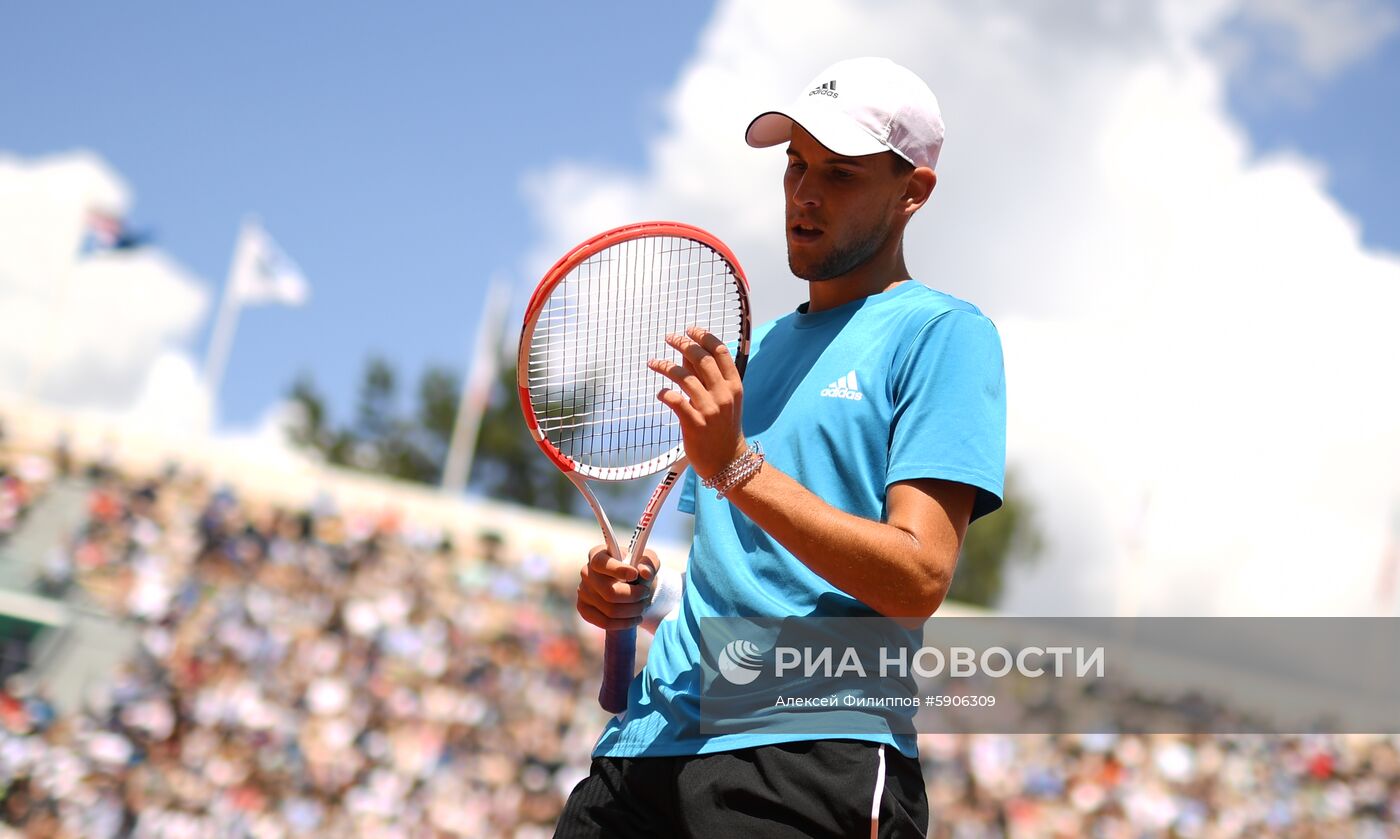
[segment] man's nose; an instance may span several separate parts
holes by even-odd
[[[817,206],[820,202],[817,191],[808,178],[805,172],[797,181],[793,189],[792,200],[797,205],[807,207]]]

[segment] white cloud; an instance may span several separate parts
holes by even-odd
[[[148,431],[164,432],[177,435],[200,433],[210,429],[210,402],[201,372],[187,353],[168,350],[159,355],[150,366],[138,395],[128,414],[135,424]]]
[[[1245,105],[1268,109],[1286,106],[1299,111],[1311,105],[1325,84],[1356,64],[1372,56],[1400,27],[1400,13],[1389,0],[1240,0],[1227,21],[1210,39],[1210,50],[1234,77],[1233,94]]]
[[[533,174],[525,183],[543,231],[529,267],[537,275],[562,249],[612,224],[664,216],[705,226],[730,243],[749,272],[759,317],[773,317],[805,299],[805,288],[787,272],[782,246],[781,151],[747,149],[741,132],[754,113],[785,100],[826,63],[852,55],[885,54],[921,73],[939,95],[949,129],[935,198],[909,230],[909,265],[922,281],[976,302],[999,323],[1007,349],[1011,418],[1008,443],[1048,532],[1048,556],[1012,585],[1008,606],[1026,612],[1350,613],[1369,609],[1400,464],[1400,393],[1387,384],[1400,344],[1392,322],[1400,303],[1400,259],[1362,248],[1356,223],[1329,197],[1321,164],[1285,154],[1259,159],[1224,101],[1227,67],[1212,46],[1239,15],[1284,6],[1242,2],[1045,4],[827,0],[800,4],[722,2],[667,101],[667,121],[640,172],[605,171],[573,160]],[[1338,24],[1299,59],[1321,72],[1375,43]],[[1358,3],[1351,21],[1374,20],[1372,3]]]
[[[1292,59],[1307,74],[1323,79],[1334,76],[1356,61],[1369,55],[1400,27],[1400,12],[1382,0],[1246,0],[1242,8],[1242,17],[1248,23],[1261,29],[1263,37],[1276,39],[1275,49]]]
[[[100,157],[85,151],[29,159],[0,153],[0,311],[5,325],[0,331],[0,391],[20,393],[59,405],[117,411],[137,409],[147,418],[159,417],[162,425],[202,422],[208,400],[189,359],[180,349],[202,322],[209,302],[204,285],[159,249],[150,247],[77,258],[87,212],[95,208],[121,216],[130,205],[130,190]]]

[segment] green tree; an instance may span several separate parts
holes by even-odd
[[[308,375],[299,376],[288,394],[301,410],[289,433],[294,444],[317,452],[325,461],[425,483],[440,482],[460,398],[459,377],[449,368],[434,366],[425,371],[418,382],[416,411],[408,417],[400,414],[396,400],[398,376],[386,360],[375,356],[367,361],[358,394],[355,422],[338,429],[332,424],[326,402]],[[516,371],[513,365],[503,365],[492,389],[479,429],[471,486],[487,496],[532,507],[570,514],[584,513],[584,505],[570,481],[542,455],[525,426],[516,395]],[[1030,503],[1018,491],[1014,473],[1008,476],[1003,508],[970,526],[949,595],[950,600],[993,607],[1003,593],[1008,574],[1013,565],[1034,561],[1041,546]],[[625,532],[624,516],[642,509],[636,485],[647,484],[639,491],[650,492],[649,481],[595,486],[606,504],[618,510],[614,523]]]
[[[349,430],[332,428],[330,414],[324,397],[316,387],[310,375],[303,373],[295,382],[289,394],[290,399],[297,408],[296,416],[288,430],[289,438],[294,445],[311,451],[327,462],[348,465],[355,438]]]
[[[290,441],[296,446],[324,451],[332,433],[329,427],[329,417],[324,398],[317,390],[309,374],[303,373],[295,381],[288,396],[297,408],[297,415],[289,432]]]
[[[398,402],[398,374],[384,358],[375,356],[367,360],[358,390],[354,422],[336,428],[325,400],[308,374],[298,377],[288,395],[300,410],[288,433],[294,445],[313,451],[326,462],[433,485],[441,480],[455,424],[460,397],[459,376],[449,368],[431,365],[418,380],[416,411],[410,416],[402,415]],[[514,367],[502,368],[493,388],[479,429],[472,485],[489,496],[556,512],[576,513],[582,504],[570,482],[542,455],[526,429],[516,397]]]
[[[379,356],[373,356],[368,360],[359,389],[355,430],[360,441],[372,444],[386,439],[392,435],[396,421],[395,412],[396,406],[397,376],[387,360]]]
[[[502,367],[495,383],[481,422],[476,449],[473,484],[489,496],[543,509],[574,514],[580,499],[577,491],[563,474],[543,456],[526,427],[516,395],[516,369],[513,365]]]
[[[432,481],[442,467],[425,444],[415,423],[397,415],[397,374],[385,359],[374,357],[368,360],[359,389],[355,423],[338,428],[333,426],[325,400],[308,375],[300,375],[288,394],[298,409],[296,418],[288,430],[289,438],[294,445],[313,451],[327,462],[415,481]]]
[[[966,536],[948,598],[959,602],[988,607],[995,605],[1003,592],[1008,570],[1013,564],[1033,562],[1039,553],[1041,542],[1029,502],[1018,492],[1014,474],[1008,474],[1002,508],[971,525]]]
[[[460,378],[456,371],[442,366],[430,366],[423,375],[418,386],[418,410],[416,419],[417,429],[422,438],[420,444],[429,458],[440,466],[445,463],[453,432],[460,398]]]

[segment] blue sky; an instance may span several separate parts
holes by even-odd
[[[138,12],[125,5],[11,4],[0,27],[0,149],[30,156],[85,147],[100,153],[133,186],[135,225],[155,230],[158,244],[209,284],[214,300],[223,281],[239,217],[254,210],[309,275],[313,301],[304,309],[259,308],[245,311],[223,390],[220,420],[228,426],[254,423],[300,371],[311,372],[343,417],[351,408],[357,375],[369,353],[385,353],[409,376],[434,361],[463,366],[487,278],[496,273],[523,283],[520,258],[534,235],[519,184],[523,174],[567,157],[623,169],[634,166],[661,120],[661,98],[696,45],[711,4],[440,4],[417,8],[348,4],[146,4]],[[1393,105],[1400,73],[1400,39],[1393,38],[1380,53],[1296,100],[1254,93],[1249,72],[1235,77],[1230,99],[1261,149],[1296,148],[1327,163],[1332,193],[1363,220],[1367,243],[1400,251],[1399,126]],[[191,349],[202,358],[208,327]]]
[[[1253,141],[1264,152],[1291,148],[1325,163],[1329,174],[1329,190],[1363,225],[1363,240],[1369,245],[1400,253],[1400,156],[1393,151],[1400,148],[1400,39],[1392,36],[1376,54],[1364,59],[1334,79],[1317,85],[1305,85],[1292,95],[1279,95],[1272,85],[1258,84],[1260,75],[1273,75],[1268,60],[1254,62],[1247,71],[1233,78],[1229,98],[1235,113],[1246,125]]]
[[[1200,579],[1209,577],[1220,613],[1350,613],[1364,600],[1400,494],[1392,465],[1400,455],[1400,395],[1383,386],[1400,351],[1392,313],[1400,308],[1400,30],[1395,0],[1248,0],[1233,23],[1191,0],[1111,4],[974,3],[919,0],[757,0],[708,4],[400,6],[259,3],[234,6],[11,4],[0,13],[0,151],[29,159],[85,147],[100,155],[131,185],[135,226],[154,229],[160,250],[190,269],[217,300],[242,214],[254,211],[308,274],[314,294],[307,308],[245,310],[222,396],[223,426],[253,426],[301,371],[310,371],[345,419],[366,356],[383,352],[411,379],[429,362],[464,364],[488,278],[504,274],[525,293],[536,281],[525,264],[611,224],[662,215],[706,226],[729,242],[749,271],[760,316],[780,313],[805,292],[783,269],[778,151],[742,148],[740,132],[755,110],[786,99],[823,64],[855,54],[887,54],[932,80],[949,122],[937,196],[905,241],[917,277],[976,303],[995,320],[1005,342],[1009,397],[1008,457],[1047,529],[1047,558],[1013,590],[1009,607],[1051,613],[1132,601],[1120,581],[1141,578],[1142,611],[1201,608]],[[1231,487],[1229,515],[1200,516],[1203,486]],[[0,294],[30,294],[30,311],[48,312],[42,294],[0,282]],[[1314,580],[1318,555],[1337,557],[1343,572]],[[1141,536],[1141,559],[1122,549],[1123,532]],[[1319,298],[1342,306],[1345,317],[1318,317]],[[1361,223],[1359,248],[1335,204]],[[207,326],[184,349],[202,358]]]
[[[134,194],[133,223],[155,230],[158,245],[210,284],[217,301],[242,214],[255,211],[312,281],[313,299],[304,309],[258,308],[244,311],[221,399],[224,424],[251,425],[304,369],[311,372],[345,417],[366,355],[381,351],[413,376],[432,360],[464,367],[486,280],[495,272],[519,279],[520,256],[533,236],[518,182],[523,172],[568,155],[622,167],[638,156],[657,119],[657,103],[693,46],[709,4],[679,4],[661,13],[654,4],[440,4],[411,8],[368,4],[169,4],[8,4],[0,14],[0,149],[30,157],[82,147],[96,150],[128,181]],[[203,357],[208,327],[192,349]]]

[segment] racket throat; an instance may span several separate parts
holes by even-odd
[[[589,487],[587,480],[575,471],[565,472],[566,477],[571,481],[583,496],[594,514],[602,532],[609,555],[620,560],[626,556],[620,551],[619,543],[604,511],[596,496]]]
[[[666,499],[688,466],[688,459],[683,456],[674,463],[653,490],[632,532],[624,553],[621,549],[621,545],[597,497],[590,487],[587,479],[575,471],[564,473],[586,500],[596,519],[603,534],[608,551],[611,556],[632,565],[636,564],[643,552],[656,519]]]
[[[653,491],[634,529],[628,544],[628,556],[634,562],[641,555],[653,524],[668,494],[674,487],[687,464],[684,457],[678,463],[674,464]]]

